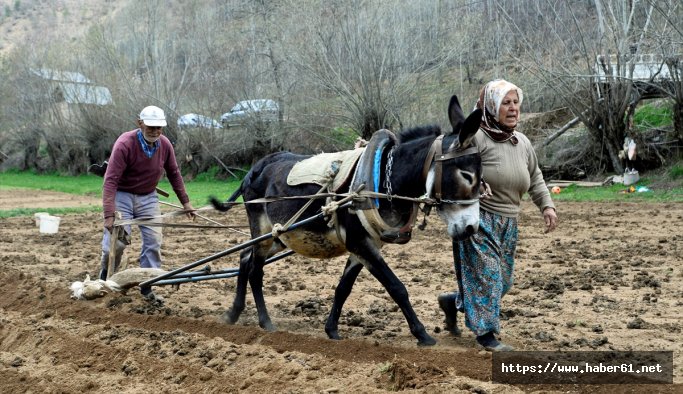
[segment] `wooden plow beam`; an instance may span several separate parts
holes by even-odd
[[[167,282],[174,280],[185,280],[188,282],[194,282],[202,280],[228,278],[238,275],[239,270],[226,272],[216,273],[217,277],[210,275],[201,275],[202,270],[194,271],[199,274],[190,273],[183,276],[178,275],[198,266],[247,248],[276,236],[274,233],[268,233],[215,254],[196,261],[174,270],[140,283],[140,287],[152,286],[163,280],[167,280],[162,284],[177,284],[186,282]],[[325,216],[325,211],[318,214],[294,223],[283,229],[278,233],[285,233],[319,219]],[[275,258],[279,259],[285,257],[286,252],[272,257],[271,259]],[[338,208],[350,206],[352,202],[347,202]]]

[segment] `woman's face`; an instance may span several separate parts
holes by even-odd
[[[510,90],[503,99],[500,105],[498,117],[498,122],[510,128],[514,128],[517,124],[519,120],[520,112],[520,105],[518,95],[516,90]]]

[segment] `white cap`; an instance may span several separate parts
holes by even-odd
[[[139,115],[139,119],[143,121],[146,126],[155,127],[163,127],[167,126],[167,124],[164,112],[161,108],[154,106],[148,106],[143,109]]]

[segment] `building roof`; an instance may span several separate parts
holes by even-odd
[[[106,105],[113,103],[112,95],[107,87],[93,85],[90,80],[81,73],[42,68],[40,69],[31,69],[32,73],[57,85],[56,89],[66,103],[71,104],[83,104]]]
[[[630,77],[630,67],[633,67],[632,80],[646,81],[651,79],[662,80],[672,79],[668,64],[664,60],[661,55],[651,54],[640,54],[635,56],[622,57],[621,61],[622,69],[617,69],[618,60],[615,55],[606,56],[602,55],[597,56],[595,67],[597,72],[598,80],[605,81],[608,77]],[[627,75],[619,75],[619,73],[624,73]]]

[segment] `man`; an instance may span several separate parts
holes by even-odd
[[[190,203],[175,157],[175,152],[168,138],[162,134],[162,130],[167,124],[163,110],[155,106],[148,106],[141,111],[138,121],[139,128],[122,134],[115,142],[104,177],[103,190],[104,232],[102,243],[102,254],[100,279],[106,279],[110,250],[110,238],[113,228],[116,210],[120,213],[123,220],[157,217],[161,214],[156,187],[165,172],[177,197],[182,204],[188,218],[195,219],[194,209]],[[161,268],[161,256],[160,251],[162,239],[161,227],[140,225],[142,244],[139,261],[142,268]],[[131,229],[129,224],[122,229],[126,232],[116,241],[115,260],[115,271],[119,266],[123,252],[129,242]],[[151,287],[140,288],[142,295],[149,300],[162,302],[160,298],[151,291]]]

